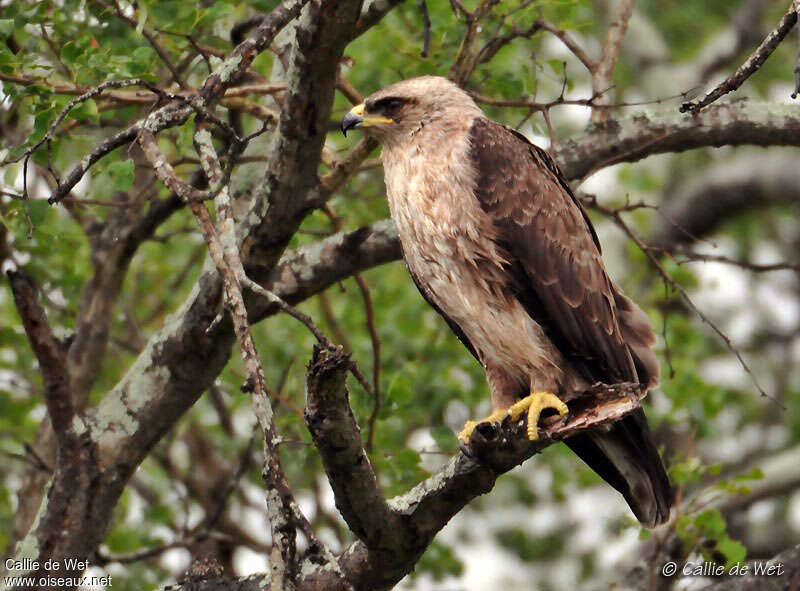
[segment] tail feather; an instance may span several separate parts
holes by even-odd
[[[634,363],[638,379],[646,390],[652,389],[657,385],[659,376],[659,361],[652,348],[656,339],[647,314],[635,303],[614,286],[614,295],[619,325],[623,340],[628,347]]]
[[[673,498],[673,493],[661,458],[653,442],[643,411],[639,409],[611,426],[608,431],[579,434],[569,439],[565,442],[585,463],[622,494],[636,517],[644,526],[652,528],[668,520]]]

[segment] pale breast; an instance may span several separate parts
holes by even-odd
[[[560,355],[512,293],[508,283],[507,256],[496,244],[494,226],[474,196],[475,174],[466,166],[468,142],[451,139],[433,154],[420,148],[384,153],[387,193],[391,213],[398,230],[406,262],[410,270],[428,289],[433,300],[445,315],[457,323],[475,348],[483,364],[500,366],[516,380],[527,385],[532,377],[559,374]]]

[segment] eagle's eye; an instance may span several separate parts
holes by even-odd
[[[401,108],[405,103],[405,99],[398,97],[385,97],[374,102],[370,110],[390,114],[395,112]]]

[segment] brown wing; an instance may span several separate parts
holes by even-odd
[[[645,314],[613,286],[605,271],[597,238],[591,223],[552,159],[543,151],[512,130],[480,118],[473,125],[471,132],[471,157],[477,173],[476,193],[483,209],[493,217],[504,247],[512,256],[510,279],[521,302],[576,369],[589,379],[606,382],[637,381],[651,387],[657,378],[658,364],[650,348],[654,338]],[[638,519],[649,528],[669,518],[672,495],[670,483],[649,431],[643,411],[639,409],[608,428],[606,432],[582,433],[567,440],[566,444],[604,479],[622,493]]]
[[[515,258],[511,268],[519,298],[529,312],[563,353],[587,379],[606,382],[638,381],[636,368],[618,322],[614,288],[605,271],[597,238],[591,223],[555,164],[546,152],[533,145],[517,132],[485,119],[476,119],[471,130],[471,160],[477,171],[476,193],[483,209],[493,217],[503,246]]]

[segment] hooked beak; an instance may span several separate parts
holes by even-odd
[[[368,127],[376,125],[394,123],[393,119],[376,115],[370,115],[364,116],[365,105],[362,103],[351,109],[341,122],[341,129],[345,137],[347,130],[355,128]]]
[[[341,122],[341,131],[346,138],[346,134],[349,129],[361,127],[363,123],[364,104],[361,103],[350,110]]]

